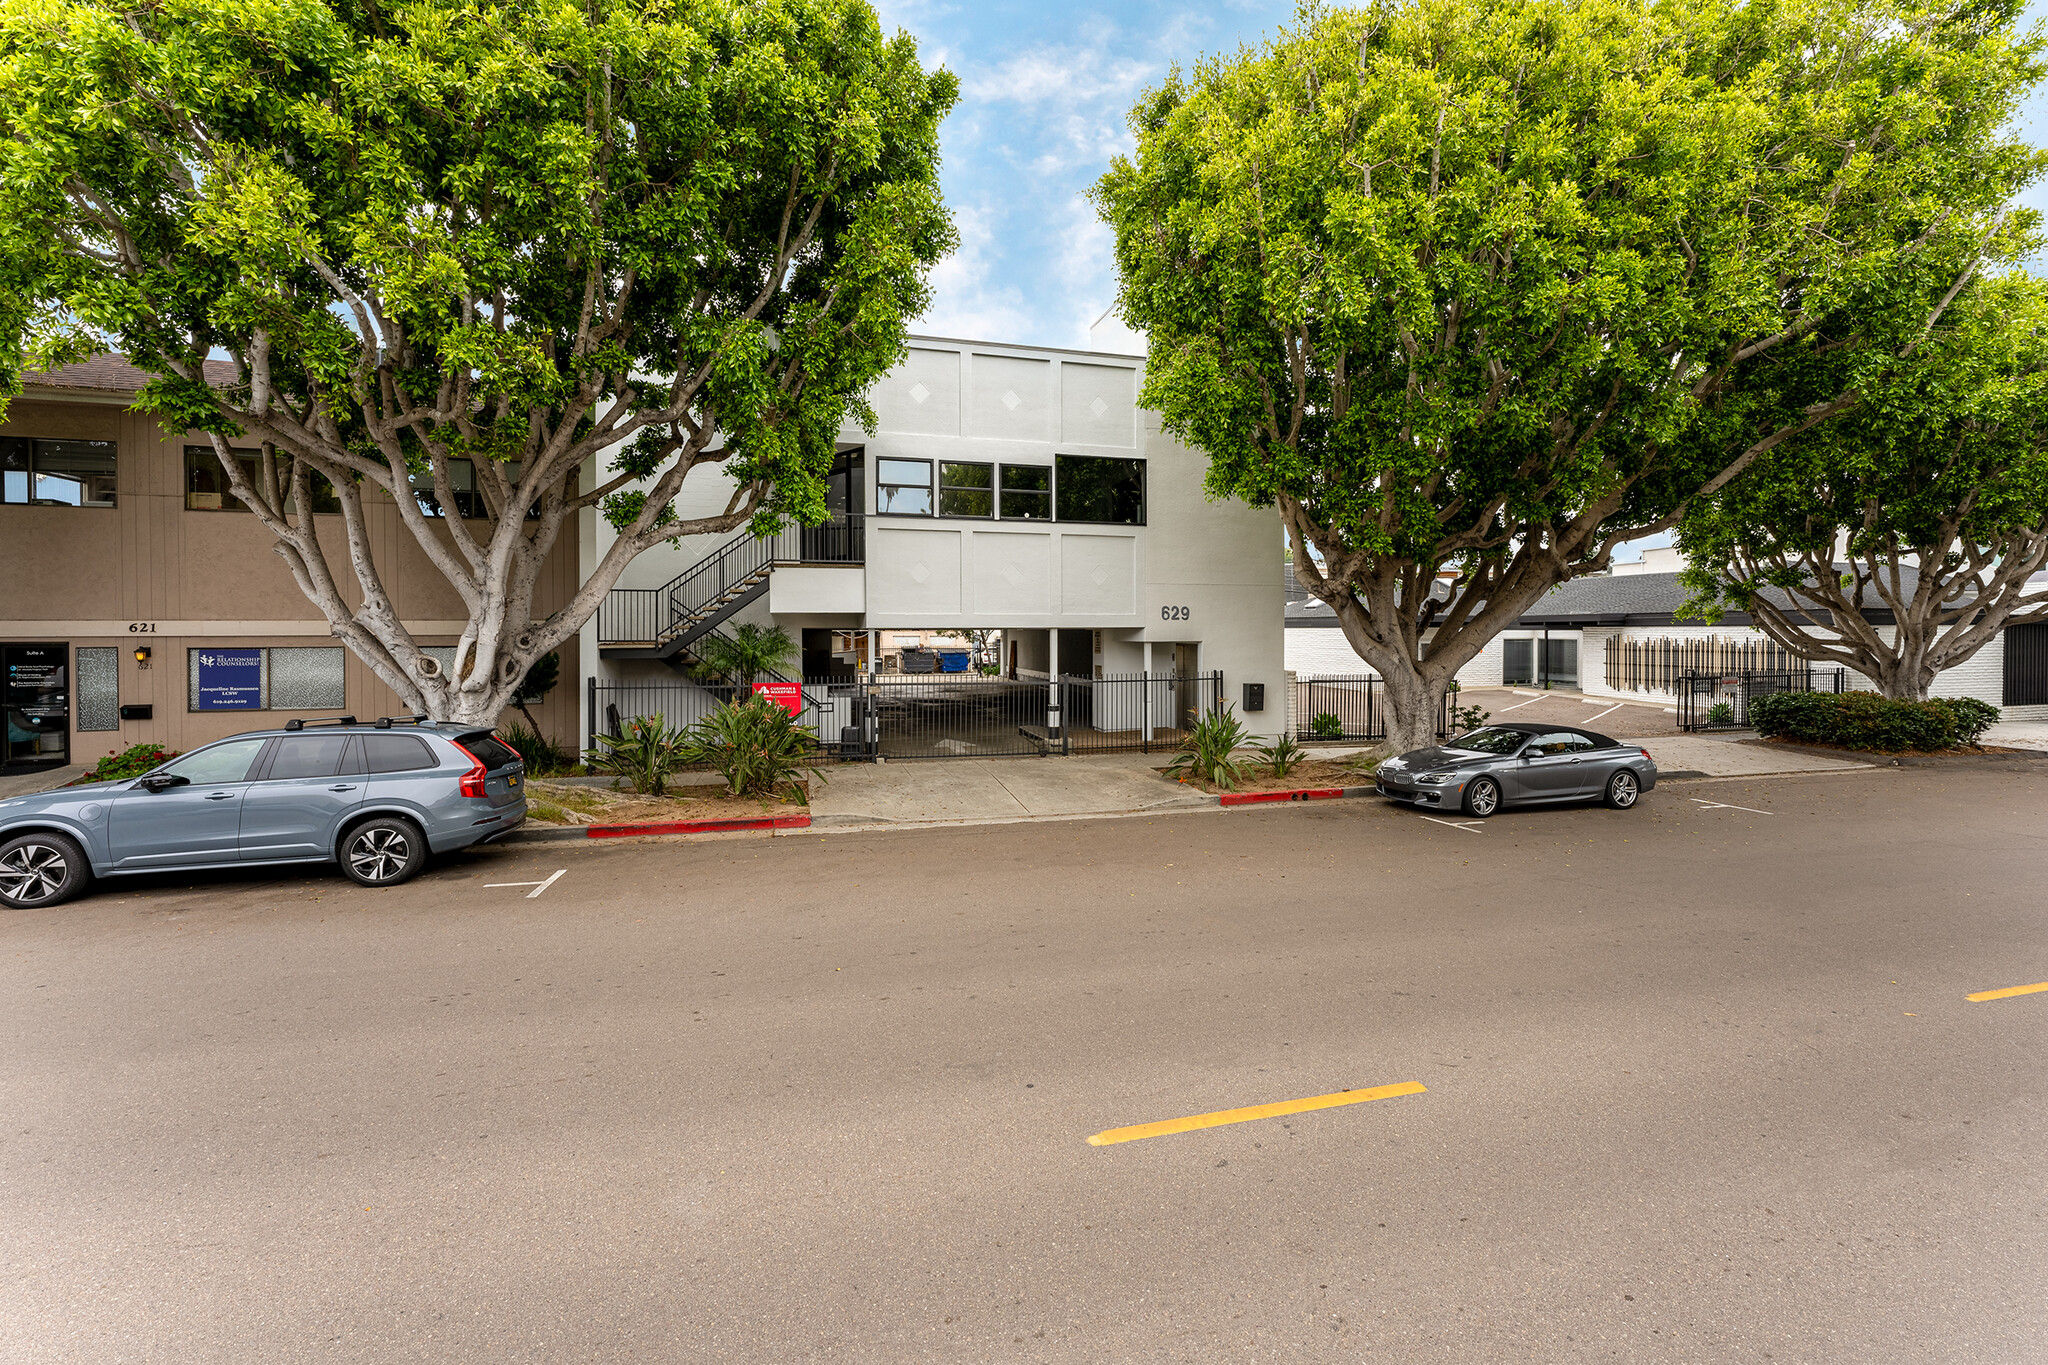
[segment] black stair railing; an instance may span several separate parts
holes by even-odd
[[[664,642],[689,633],[756,586],[777,563],[864,563],[864,517],[851,516],[816,527],[788,527],[765,539],[743,531],[657,589],[613,589],[600,607],[599,642]]]

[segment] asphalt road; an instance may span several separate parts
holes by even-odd
[[[532,847],[457,858],[409,887],[372,895],[326,875],[137,882],[55,911],[1,914],[0,1357],[18,1362],[1225,1361],[2022,1362],[2048,1360],[2048,993],[1970,1004],[1966,993],[2048,980],[2043,881],[2048,763],[1663,786],[1630,814],[1587,809],[1504,815],[1468,830],[1364,801],[1136,819],[620,847]],[[1086,1137],[1117,1126],[1409,1081],[1426,1092],[1105,1147]]]

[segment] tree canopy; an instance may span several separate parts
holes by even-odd
[[[2016,2],[1956,9],[1841,1],[1403,0],[1362,9],[1314,10],[1268,44],[1174,73],[1134,109],[1135,149],[1096,186],[1098,209],[1115,231],[1124,317],[1150,338],[1144,398],[1172,433],[1209,454],[1208,491],[1279,508],[1303,585],[1333,607],[1351,645],[1386,679],[1397,742],[1420,742],[1455,671],[1559,580],[1605,567],[1616,544],[1672,526],[1689,503],[1780,443],[1855,405],[1859,389],[1944,325],[1948,300],[1987,261],[2011,260],[2034,241],[2034,215],[2006,207],[2042,161],[2003,129],[2016,101],[2040,75],[2039,38],[2015,36]]]
[[[0,392],[18,393],[21,371],[113,348],[158,375],[139,400],[173,427],[209,431],[235,496],[252,509],[331,628],[411,704],[436,716],[491,722],[535,661],[576,633],[631,558],[659,540],[785,517],[819,521],[835,436],[868,385],[902,354],[907,322],[928,303],[927,272],[953,242],[937,183],[937,127],[956,95],[950,74],[923,70],[910,37],[884,38],[865,0],[594,0],[571,8],[523,0],[148,0],[0,0],[0,351]],[[384,497],[469,611],[452,674],[413,641],[386,592],[363,502]],[[601,504],[621,533],[568,604],[536,616],[538,569],[571,515]],[[670,509],[684,478],[701,463],[724,464],[737,490],[721,515],[683,522]],[[333,485],[347,532],[348,562],[336,570],[305,515],[316,478]],[[414,479],[454,510],[453,463],[472,462],[480,516],[434,518],[414,494]],[[230,356],[233,378],[209,384],[205,361]],[[251,477],[227,451],[261,445]],[[615,448],[612,474],[588,474]]]
[[[1767,454],[1715,495],[1693,504],[1680,531],[1693,614],[1714,621],[1726,607],[1746,612],[1760,629],[1804,659],[1853,667],[1894,698],[1924,699],[1939,672],[1965,662],[2008,625],[2048,619],[2048,591],[2028,583],[2048,562],[2048,288],[2021,271],[1969,286],[1950,308],[1951,322],[1894,372],[1864,386],[1855,408]]]

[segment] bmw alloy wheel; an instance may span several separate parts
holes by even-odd
[[[26,842],[13,847],[0,857],[0,888],[14,903],[24,906],[38,904],[52,898],[66,883],[70,870],[64,850],[52,844]]]
[[[350,867],[361,881],[374,883],[391,880],[403,872],[412,858],[411,842],[404,833],[387,825],[368,827],[349,842],[348,856]]]
[[[1634,773],[1625,770],[1616,773],[1610,780],[1606,799],[1610,806],[1617,809],[1626,809],[1634,805],[1640,794],[1640,784]]]
[[[1466,795],[1466,806],[1469,813],[1480,818],[1490,817],[1499,805],[1499,788],[1490,778],[1476,779],[1468,788]]]

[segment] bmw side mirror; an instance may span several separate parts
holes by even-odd
[[[140,778],[139,785],[154,793],[178,786],[189,784],[189,779],[177,774],[156,774]]]

